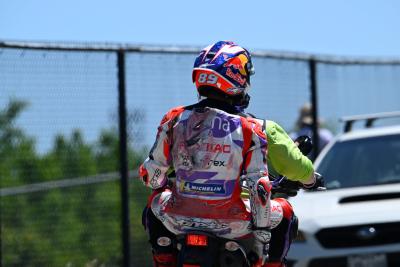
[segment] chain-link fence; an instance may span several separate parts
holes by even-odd
[[[154,140],[158,124],[165,112],[174,106],[191,104],[197,101],[197,94],[191,80],[191,71],[198,48],[167,48],[93,45],[0,43],[0,215],[1,224],[0,266],[129,266],[152,266],[149,247],[141,222],[141,212],[149,192],[135,178],[137,168]],[[250,112],[260,117],[275,120],[289,132],[294,130],[299,110],[307,102],[312,102],[317,112],[313,116],[335,132],[341,131],[340,116],[400,110],[400,60],[352,60],[300,55],[294,55],[253,52],[256,74],[252,80]]]

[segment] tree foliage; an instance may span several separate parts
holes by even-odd
[[[1,258],[0,266],[120,266],[122,257],[121,238],[121,210],[120,185],[118,181],[56,189],[1,197]],[[69,136],[60,135],[55,138],[52,149],[43,155],[36,152],[34,139],[28,136],[15,122],[28,103],[13,99],[4,110],[0,110],[0,188],[6,188],[70,178],[70,179],[118,171],[119,165],[119,145],[118,132],[115,127],[103,130],[94,144],[86,143],[81,132],[77,129]],[[130,205],[135,212],[133,226],[139,227],[140,210],[144,204],[148,191],[143,191],[139,198],[132,198]],[[143,159],[144,151],[136,151],[129,146],[129,168],[135,168]],[[145,235],[141,233],[139,242],[145,242]]]

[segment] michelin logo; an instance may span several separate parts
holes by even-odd
[[[215,184],[203,184],[186,182],[184,184],[184,191],[189,192],[193,192],[212,193],[217,193],[224,194],[225,192],[223,185]]]

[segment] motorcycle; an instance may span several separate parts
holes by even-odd
[[[205,267],[230,266],[235,267],[250,266],[251,260],[241,245],[235,241],[221,238],[206,232],[194,231],[181,235],[177,235],[178,262],[177,266],[182,267]]]
[[[177,236],[175,242],[176,249],[178,249],[177,266],[180,267],[250,267],[253,262],[257,261],[258,257],[254,252],[248,252],[242,244],[236,240],[231,240],[218,237],[210,233],[201,231],[191,231]],[[272,182],[272,199],[278,197],[283,197],[287,198],[295,196],[299,190],[303,187],[301,183],[289,180],[283,176],[279,176],[275,177],[271,176],[270,179]],[[305,156],[312,150],[312,143],[310,137],[302,136],[294,141]],[[243,190],[246,190],[246,185],[242,184]],[[326,190],[322,187],[315,190]]]

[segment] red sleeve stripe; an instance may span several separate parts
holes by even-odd
[[[252,129],[251,125],[247,119],[242,117],[241,116],[241,120],[243,135],[243,141],[244,143],[242,153],[244,159],[243,166],[243,170],[246,170],[248,166],[251,161],[252,153],[248,153],[249,150],[251,145],[252,139]]]

